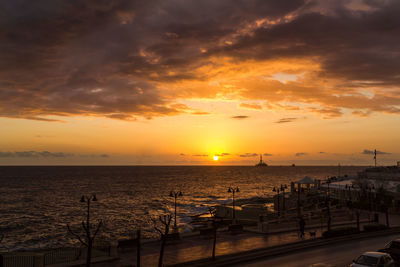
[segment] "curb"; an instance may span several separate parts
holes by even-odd
[[[254,233],[270,235],[286,233],[293,232],[298,232],[300,228],[296,227],[291,227],[293,228],[280,229],[280,230],[264,232],[247,228],[248,229],[244,228],[244,231]],[[332,223],[331,227],[344,226],[355,226],[357,222],[353,221],[349,222],[339,223]],[[306,225],[305,230],[317,230],[321,229],[321,225],[319,224],[313,224],[308,226],[307,227]],[[360,225],[371,223],[373,223],[369,220],[360,220]],[[325,224],[324,223],[322,228],[326,228]]]
[[[400,227],[395,227],[388,230],[377,231],[375,232],[362,233],[333,238],[319,238],[301,241],[275,246],[256,249],[248,251],[241,252],[217,256],[215,261],[212,261],[211,258],[207,258],[175,264],[166,265],[172,267],[197,266],[226,266],[255,260],[279,255],[301,250],[321,246],[338,243],[350,240],[368,238],[399,233],[400,233]]]

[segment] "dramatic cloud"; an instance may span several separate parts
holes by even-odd
[[[264,152],[263,156],[273,156],[273,154],[265,153]]]
[[[364,149],[364,151],[360,154],[372,155],[374,154],[374,150],[372,150]],[[384,152],[376,150],[376,154],[383,155],[387,155],[392,153]]]
[[[228,156],[231,154],[229,153],[221,153],[219,154],[215,154],[215,156],[221,157]]]
[[[246,153],[244,154],[240,154],[239,157],[255,157],[259,155],[256,153]]]
[[[0,158],[51,158],[82,157],[93,157],[108,158],[111,156],[107,154],[93,154],[89,155],[85,154],[76,154],[60,152],[38,151],[27,151],[5,152],[1,152],[0,150]]]
[[[296,118],[283,118],[279,120],[274,123],[286,123],[293,122],[298,119]]]
[[[61,158],[73,156],[73,154],[65,153],[61,152],[51,153],[53,152],[44,151],[38,152],[40,151],[22,151],[20,152],[0,152],[0,158],[8,158],[12,157],[25,158],[35,158],[39,157],[50,158]]]
[[[262,108],[262,106],[258,104],[248,103],[240,103],[240,107],[244,108],[249,109],[261,110]]]
[[[198,157],[208,157],[208,154],[195,154],[191,156]]]
[[[304,156],[309,154],[304,152],[300,152],[295,154],[296,157],[299,157]]]
[[[193,111],[195,112],[191,112],[191,114],[196,115],[209,115],[212,113],[201,111]]]
[[[400,2],[395,0],[381,1],[364,0],[336,1],[301,0],[283,1],[278,0],[196,1],[155,0],[143,1],[115,0],[105,1],[91,0],[80,2],[66,0],[22,1],[1,1],[0,7],[0,116],[47,121],[60,121],[53,116],[98,116],[115,119],[130,120],[182,114],[204,115],[208,112],[198,111],[182,103],[186,99],[226,99],[241,102],[240,107],[260,110],[264,108],[281,109],[314,113],[325,119],[341,117],[348,109],[354,116],[367,116],[375,111],[400,115],[400,45]],[[234,116],[238,119],[248,116]]]
[[[236,119],[240,119],[238,120],[242,119],[246,119],[250,117],[249,116],[241,115],[237,116],[234,116],[231,118]]]

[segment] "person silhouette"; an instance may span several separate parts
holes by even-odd
[[[300,234],[300,238],[304,238],[305,234],[305,221],[302,216],[301,216],[299,220],[299,226]]]

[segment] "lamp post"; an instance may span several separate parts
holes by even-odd
[[[277,193],[278,210],[278,216],[280,216],[280,199],[279,194],[280,190],[279,187],[276,187],[274,186],[272,191]]]
[[[374,185],[370,186],[368,184],[366,188],[369,192],[369,206],[371,212],[372,210],[372,190],[376,190],[375,189]]]
[[[347,202],[348,204],[349,209],[352,201],[351,190],[353,187],[354,189],[354,185],[351,185],[351,186],[347,184],[346,184],[345,188],[347,189],[348,193],[348,200]]]
[[[301,212],[300,205],[300,196],[302,188],[301,189],[301,184],[298,185],[297,200],[297,214],[300,219]]]
[[[83,195],[82,196],[80,200],[81,203],[86,203],[87,205],[87,215],[86,222],[82,221],[82,226],[85,232],[85,239],[81,238],[81,236],[73,232],[70,227],[68,223],[67,225],[68,231],[78,239],[81,243],[87,247],[86,263],[86,267],[91,265],[91,257],[94,240],[102,224],[102,221],[99,221],[95,229],[93,234],[92,234],[90,222],[90,205],[92,201],[97,201],[96,195],[95,194],[87,196]]]
[[[328,187],[327,198],[326,204],[327,210],[327,228],[329,232],[331,228],[331,222],[330,205],[330,186],[331,180],[332,179],[328,178],[326,184],[327,182]]]
[[[174,197],[174,230],[178,229],[177,228],[177,197],[182,197],[183,195],[181,191],[178,192],[172,191],[171,190],[169,196],[172,197]]]
[[[232,203],[233,211],[232,215],[233,217],[233,221],[234,221],[236,217],[235,216],[235,193],[236,193],[240,192],[239,187],[233,188],[235,187],[228,187],[228,191],[226,192],[231,193],[232,193]]]
[[[97,202],[97,198],[95,194],[94,194],[90,196],[88,196],[82,195],[80,201],[81,203],[85,203],[86,201],[87,205],[87,225],[89,225],[90,221],[90,205],[91,201]]]
[[[327,178],[327,179],[326,183],[328,187],[327,194],[327,199],[330,203],[330,188],[331,178]]]
[[[283,210],[285,210],[285,190],[287,189],[287,185],[286,184],[284,185],[281,184],[279,188],[279,186],[276,187],[274,186],[272,191],[277,193],[278,203],[278,216],[280,216],[280,198],[279,193],[282,192],[283,196]]]
[[[286,184],[282,185],[281,183],[281,187],[280,187],[282,192],[283,200],[283,210],[285,213],[285,190],[287,189],[287,185]]]

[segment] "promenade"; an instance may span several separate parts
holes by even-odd
[[[297,231],[290,230],[277,233],[269,234],[250,232],[245,229],[242,233],[232,234],[227,231],[222,231],[218,232],[216,251],[216,257],[221,256],[281,245],[299,242],[303,240],[307,240],[320,237],[322,233],[327,228],[316,227],[306,228],[306,234],[305,238],[300,238]],[[213,240],[211,236],[205,236],[193,235],[191,236],[183,237],[179,240],[172,240],[167,243],[164,256],[164,265],[173,265],[202,259],[211,258],[212,250],[212,244]],[[142,246],[141,260],[142,266],[157,266],[160,246],[160,242],[155,242],[144,243]],[[119,252],[120,260],[108,263],[100,263],[93,265],[99,267],[113,266],[120,267],[135,266],[136,262],[136,249],[132,249]],[[390,220],[391,226],[400,226],[400,216],[391,215]],[[316,231],[316,237],[310,237],[309,232]],[[380,221],[384,223],[384,214],[380,214]]]

